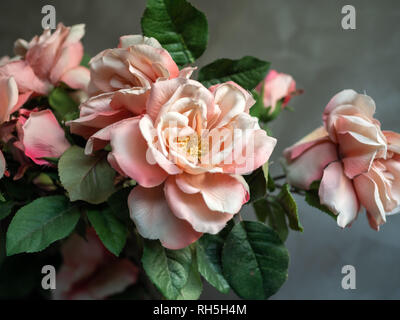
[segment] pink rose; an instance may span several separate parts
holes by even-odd
[[[269,159],[276,143],[275,139],[267,136],[266,132],[260,129],[257,119],[249,116],[249,108],[254,104],[254,100],[248,92],[232,82],[217,85],[208,90],[197,81],[180,78],[154,82],[147,102],[145,115],[126,119],[100,131],[96,135],[111,142],[112,151],[108,157],[110,163],[120,173],[136,180],[141,185],[134,188],[128,200],[132,218],[141,236],[151,239],[159,239],[166,248],[177,249],[185,247],[199,238],[203,232],[217,234],[250,198],[247,184],[239,174],[249,173],[261,166]]]
[[[84,35],[85,32],[83,24],[66,27],[61,22],[53,33],[48,29],[44,31],[42,35],[34,37],[29,43],[24,40],[17,40],[15,47],[15,52],[25,60],[33,70],[36,76],[44,82],[56,85],[63,82],[73,89],[86,89],[89,81],[89,70],[80,65],[83,55],[83,46],[80,40]]]
[[[32,112],[28,112],[28,117],[20,116],[17,128],[19,128],[18,133],[21,146],[26,156],[33,160],[36,164],[41,165],[49,164],[49,162],[43,159],[44,157],[53,158],[59,158],[71,145],[65,137],[65,133],[59,124],[53,113],[49,110],[42,110],[44,111]]]
[[[376,230],[385,220],[385,216],[395,211],[400,204],[400,185],[395,182],[396,178],[400,173],[398,163],[400,151],[400,136],[395,133],[381,131],[379,122],[373,118],[375,107],[373,100],[368,96],[358,94],[352,90],[345,90],[335,96],[328,104],[324,113],[324,127],[319,128],[285,151],[287,181],[292,185],[301,189],[309,189],[312,182],[321,180],[319,191],[320,203],[325,205],[334,213],[338,215],[338,226],[345,227],[355,220],[361,207],[366,208],[369,221],[371,226]]]
[[[119,259],[109,253],[98,238],[93,229],[88,229],[86,235],[87,241],[82,238],[77,234],[73,234],[65,243],[62,247],[63,263],[57,273],[56,284],[56,290],[53,291],[53,299],[58,300],[93,300],[104,299],[112,295],[123,292],[129,286],[135,284],[138,278],[139,269],[132,262],[127,259]]]
[[[14,111],[24,104],[32,95],[44,95],[48,93],[50,89],[49,85],[38,78],[35,74],[33,70],[26,61],[18,59],[4,59],[2,64],[0,64],[0,82],[9,81],[10,77],[15,81],[17,88],[18,97],[18,101],[15,106]]]
[[[296,83],[292,77],[292,76],[283,73],[279,73],[275,70],[271,70],[267,75],[263,82],[258,85],[256,89],[258,92],[262,92],[262,85],[264,85],[264,92],[263,101],[265,107],[271,107],[271,113],[275,110],[278,100],[279,102],[283,98],[282,108],[284,108],[288,103],[293,95],[296,94]]]
[[[194,68],[185,68],[180,73],[177,66],[168,52],[162,48],[156,39],[144,37],[140,35],[121,36],[118,48],[105,50],[93,58],[90,62],[91,77],[89,91],[92,97],[81,106],[80,118],[69,123],[72,132],[87,138],[93,135],[96,131],[120,120],[144,113],[146,108],[146,103],[152,84],[161,79],[171,79],[180,76],[189,77]]]
[[[354,184],[358,198],[367,212],[367,216],[371,227],[378,230],[380,225],[386,222],[386,215],[390,215],[396,213],[400,210],[400,135],[393,132],[383,131],[388,141],[388,155],[387,159],[378,159],[374,161],[369,171],[354,178]]]
[[[379,121],[373,118],[376,109],[374,101],[370,97],[366,95],[359,94],[352,90],[344,90],[333,97],[326,107],[323,116],[324,123],[325,127],[328,132],[330,140],[338,145],[340,156],[343,162],[345,173],[350,179],[364,172],[368,172],[375,158],[385,158],[387,150],[387,142],[385,137],[381,130]]]

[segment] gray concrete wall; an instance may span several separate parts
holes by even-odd
[[[276,161],[272,170],[279,172],[278,160],[282,150],[321,124],[321,114],[325,105],[334,94],[343,89],[350,88],[367,93],[375,99],[377,106],[377,116],[385,129],[400,131],[399,109],[400,105],[400,23],[400,2],[396,0],[352,0],[348,1],[294,0],[193,0],[192,3],[205,12],[209,20],[210,40],[208,49],[199,62],[200,66],[222,57],[239,58],[245,55],[252,55],[271,61],[274,68],[293,75],[301,88],[305,89],[305,94],[294,99],[290,105],[296,109],[295,113],[285,112],[273,126],[274,135],[280,140],[272,158]],[[307,206],[300,199],[300,215],[305,230],[303,234],[292,232],[287,242],[291,257],[288,281],[274,298],[279,299],[400,299],[400,216],[389,217],[387,224],[378,232],[370,230],[363,213],[350,229],[340,230],[331,218]],[[68,25],[86,22],[87,32],[84,42],[87,52],[92,55],[103,49],[115,46],[120,35],[140,32],[140,18],[145,5],[144,0],[93,0],[41,1],[3,1],[0,13],[0,54],[11,54],[12,43],[19,37],[29,39],[35,34],[41,32],[41,7],[45,4],[55,4],[57,11],[57,19]],[[345,31],[341,28],[341,8],[346,4],[355,5],[357,12],[357,30]],[[355,265],[357,272],[357,289],[346,291],[341,288],[341,267],[346,264]],[[207,288],[202,298],[232,298],[234,295],[222,296]],[[247,208],[244,216],[253,214]]]

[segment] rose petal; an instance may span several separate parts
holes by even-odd
[[[155,38],[142,36],[143,35],[124,35],[126,36],[121,36],[120,39],[118,47],[121,48],[127,48],[134,45],[141,44],[145,44],[155,48],[162,48],[161,44]]]
[[[175,216],[186,221],[198,232],[204,232],[212,234],[216,234],[223,229],[228,221],[233,218],[232,214],[210,210],[207,206],[201,194],[199,193],[192,194],[184,193],[177,185],[174,176],[170,176],[166,181],[164,191],[169,206]],[[211,204],[211,199],[208,200]]]
[[[60,81],[64,82],[66,84],[71,88],[76,89],[87,90],[90,80],[90,72],[87,68],[82,66],[78,66],[67,71],[61,76]]]
[[[205,173],[197,175],[181,174],[176,177],[176,183],[181,191],[187,194],[191,194],[200,193],[202,196],[205,203],[210,210],[232,214],[236,214],[241,208],[243,204],[247,202],[249,196],[247,191],[248,187],[246,182],[241,182],[228,174],[212,173]]]
[[[119,169],[123,171],[128,176],[135,180],[141,185],[148,188],[157,186],[165,180],[168,174],[156,164],[153,162],[149,162],[154,159],[148,159],[148,146],[140,131],[139,125],[140,117],[136,117],[120,121],[112,127],[110,138],[112,150],[112,154],[117,164]]]
[[[48,161],[39,158],[50,157],[59,158],[71,145],[65,137],[64,131],[53,114],[50,110],[46,110],[38,112],[32,112],[22,128],[23,130],[23,135],[22,139],[24,146],[26,156],[30,157],[35,163],[41,165],[48,164]]]
[[[286,165],[286,177],[289,184],[298,188],[307,190],[313,182],[322,179],[324,169],[331,163],[338,160],[338,157],[336,149],[336,145],[330,142],[323,142],[307,150],[299,157],[293,161],[289,161]]]
[[[18,101],[18,89],[15,81],[13,77],[6,79],[8,78],[0,79],[0,107],[1,105],[0,112],[0,124],[9,120],[11,113],[13,113],[14,108]]]
[[[189,223],[176,217],[169,208],[164,195],[163,187],[159,186],[154,188],[148,189],[138,186],[136,186],[131,192],[128,199],[128,203],[130,211],[130,218],[134,221],[140,235],[148,239],[159,239],[164,247],[175,250],[183,248],[196,241],[202,234],[194,231]]]
[[[351,180],[344,175],[343,168],[340,162],[332,162],[324,171],[319,190],[319,195],[321,204],[325,205],[334,213],[338,215],[337,222],[339,226],[343,228],[347,226],[356,219],[359,209],[359,205],[355,191]]]

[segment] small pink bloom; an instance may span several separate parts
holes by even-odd
[[[323,116],[324,124],[331,140],[338,145],[340,155],[343,162],[345,173],[350,179],[362,173],[368,172],[375,158],[385,158],[387,150],[387,142],[385,137],[381,130],[379,122],[373,118],[375,111],[375,103],[368,95],[359,94],[352,90],[344,90],[333,97],[326,107]]]
[[[74,234],[66,241],[61,250],[63,257],[63,264],[57,273],[56,284],[56,290],[53,291],[53,299],[58,300],[95,300],[104,299],[112,295],[123,292],[126,288],[137,282],[139,270],[129,259],[119,259],[107,251],[95,233],[94,229],[88,229],[86,235],[87,241],[76,234]]]
[[[372,228],[376,229],[386,221],[386,215],[399,211],[400,205],[400,142],[400,135],[393,132],[381,131],[379,122],[372,117],[375,112],[375,104],[370,97],[358,94],[352,90],[345,90],[334,96],[327,106],[323,115],[324,127],[319,128],[293,146],[285,150],[287,180],[291,185],[303,189],[309,189],[312,182],[321,180],[319,192],[320,202],[325,205],[334,213],[338,215],[337,221],[339,226],[344,227],[350,225],[356,218],[361,206],[366,209],[369,222]]]
[[[61,22],[53,33],[48,29],[44,31],[42,35],[34,37],[29,43],[23,40],[17,40],[15,47],[16,53],[22,56],[33,70],[37,77],[43,81],[57,86],[61,81],[65,83],[73,89],[86,89],[89,81],[89,70],[79,65],[83,56],[83,48],[81,40],[85,32],[83,24],[66,27]]]
[[[134,188],[128,200],[132,218],[142,236],[151,239],[160,239],[164,246],[173,249],[183,248],[198,239],[202,233],[217,234],[250,198],[247,184],[239,174],[249,173],[261,166],[268,160],[277,141],[269,136],[259,127],[257,119],[250,116],[248,112],[254,101],[250,94],[233,82],[224,83],[213,87],[208,90],[197,81],[180,78],[170,80],[160,81],[153,84],[146,107],[147,114],[123,120],[100,131],[95,135],[111,141],[112,151],[109,155],[109,162],[119,172],[136,180],[141,185]]]
[[[261,92],[261,86],[264,85],[264,94],[263,99],[265,107],[271,107],[271,112],[275,110],[278,101],[283,99],[282,108],[286,106],[290,100],[293,94],[296,94],[296,83],[292,77],[288,74],[280,73],[275,70],[271,70],[267,75],[263,82],[258,85],[257,90],[259,92]]]
[[[140,35],[121,36],[118,48],[105,50],[93,58],[90,62],[91,77],[89,91],[92,97],[81,106],[80,118],[69,123],[73,133],[81,135],[87,138],[93,135],[96,131],[120,120],[144,113],[146,109],[146,104],[152,84],[159,80],[175,78],[179,76],[189,77],[194,68],[185,68],[180,72],[177,66],[168,52],[162,48],[156,39],[144,37]]]
[[[23,121],[22,127],[19,131],[19,138],[23,145],[25,155],[32,159],[37,164],[42,165],[49,164],[49,162],[41,158],[47,157],[52,158],[52,157],[57,158],[61,156],[70,146],[70,144],[65,137],[64,131],[53,114],[50,110],[44,110],[42,111],[30,113],[29,118]]]

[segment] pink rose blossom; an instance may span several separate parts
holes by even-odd
[[[84,53],[81,40],[85,32],[83,24],[75,25],[71,27],[65,27],[61,22],[53,33],[48,29],[44,31],[42,35],[34,37],[29,43],[24,40],[17,40],[15,47],[15,52],[23,58],[33,70],[36,76],[44,82],[55,86],[62,82],[66,83],[70,87],[74,89],[86,89],[89,81],[89,70],[80,65]]]
[[[95,300],[104,299],[112,295],[123,292],[129,286],[135,284],[138,278],[139,269],[132,262],[127,259],[119,259],[106,250],[93,229],[88,229],[86,235],[87,241],[74,233],[65,243],[62,247],[63,263],[57,273],[56,284],[56,290],[53,291],[53,299],[58,300]]]
[[[64,131],[53,114],[50,110],[42,110],[44,111],[33,112],[29,112],[29,115],[27,119],[21,116],[19,119],[21,127],[18,131],[19,135],[19,139],[22,144],[23,150],[26,156],[33,160],[36,164],[41,165],[49,164],[49,162],[43,159],[45,157],[53,158],[58,158],[71,146],[67,139],[66,140]]]
[[[280,73],[275,70],[271,70],[267,75],[263,82],[258,85],[257,89],[258,93],[262,91],[262,85],[264,86],[264,90],[263,101],[265,107],[271,107],[271,111],[272,113],[275,109],[278,101],[283,99],[282,108],[284,108],[289,102],[292,96],[292,95],[296,94],[296,83],[292,77],[288,74]]]
[[[386,221],[385,216],[392,213],[396,212],[400,204],[400,185],[396,182],[400,174],[400,135],[392,132],[381,132],[380,123],[372,117],[375,112],[375,103],[371,98],[365,95],[358,94],[352,90],[344,90],[332,98],[328,104],[323,115],[324,127],[318,128],[293,146],[285,150],[286,168],[287,179],[290,184],[301,189],[309,189],[312,182],[321,180],[319,191],[320,202],[338,216],[338,226],[345,227],[351,224],[356,218],[361,206],[367,210],[367,214],[371,227],[376,229]]]
[[[153,84],[146,106],[146,114],[120,121],[97,132],[88,143],[87,152],[91,152],[95,146],[96,139],[110,140],[112,149],[108,157],[109,162],[120,173],[136,180],[141,185],[134,188],[128,200],[132,218],[142,236],[151,239],[159,239],[166,248],[177,249],[185,247],[199,238],[203,232],[214,234],[218,233],[249,199],[248,186],[240,174],[250,173],[265,163],[269,158],[276,143],[275,139],[267,136],[266,132],[260,129],[257,119],[249,116],[249,108],[254,104],[254,100],[248,92],[232,82],[216,85],[208,90],[197,81],[180,78],[170,80],[160,81]]]
[[[99,130],[120,120],[144,113],[146,108],[146,103],[152,84],[159,80],[171,79],[180,76],[189,77],[194,68],[185,68],[180,72],[177,66],[168,52],[162,48],[156,39],[144,37],[140,35],[121,36],[118,48],[105,50],[93,58],[90,62],[90,68],[91,78],[89,86],[90,99],[80,106],[80,118],[69,123],[72,132],[88,138]]]

